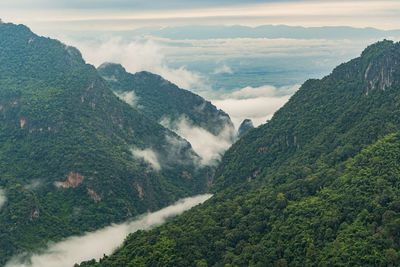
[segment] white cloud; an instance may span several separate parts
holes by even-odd
[[[134,91],[129,91],[131,92],[126,92],[120,93],[114,92],[118,97],[133,107],[136,107],[138,101],[138,97],[135,95]]]
[[[209,86],[204,82],[205,78],[200,73],[189,71],[183,66],[176,68],[169,67],[166,61],[164,53],[165,47],[158,41],[150,37],[146,39],[124,40],[119,37],[106,37],[93,41],[79,41],[73,40],[60,36],[59,38],[65,42],[74,45],[81,51],[83,56],[86,61],[96,66],[106,62],[112,62],[122,64],[128,72],[133,73],[140,71],[148,71],[159,75],[184,89],[193,90]]]
[[[35,190],[42,186],[43,184],[43,182],[39,179],[34,179],[30,181],[29,184],[28,184],[23,187],[28,190]]]
[[[5,203],[7,199],[6,196],[5,191],[2,189],[0,189],[0,210]]]
[[[233,74],[233,72],[231,68],[225,64],[224,65],[220,67],[215,69],[213,73],[214,74],[223,74],[221,73]]]
[[[274,113],[288,101],[290,97],[299,87],[299,85],[293,85],[295,86],[277,88],[269,85],[259,87],[254,88],[252,87],[246,87],[228,94],[223,95],[221,99],[213,100],[212,103],[229,114],[236,127],[238,127],[244,119],[251,119],[255,127],[265,122],[272,117]]]
[[[190,39],[180,40],[172,40],[165,38],[160,38],[152,37],[153,39],[166,44],[163,50],[165,55],[169,57],[180,59],[195,55],[197,60],[226,60],[234,58],[269,58],[292,57],[296,58],[301,57],[309,57],[316,56],[325,58],[329,56],[341,56],[346,55],[349,51],[359,54],[361,49],[365,48],[365,46],[380,39],[364,40],[340,40],[318,39],[262,38],[225,38],[217,39],[195,40]]]
[[[233,97],[231,98],[242,99],[255,98],[263,96],[274,96],[277,92],[277,88],[273,86],[267,85],[263,86],[254,88],[249,86],[233,92],[227,96]]]
[[[176,136],[168,135],[165,136],[166,141],[169,145],[167,149],[168,154],[167,159],[168,162],[177,163],[181,164],[179,165],[195,164],[196,166],[200,165],[200,157],[194,153],[190,152],[192,151],[187,151],[190,153],[185,153],[183,157],[182,158],[182,154],[186,151],[184,150],[190,145],[186,139],[180,138]]]
[[[189,209],[197,205],[202,203],[212,196],[207,194],[183,199],[170,206],[150,214],[139,216],[136,220],[116,225],[116,224],[94,232],[88,233],[82,236],[78,236],[70,237],[58,243],[53,244],[49,244],[49,248],[40,254],[30,255],[29,259],[26,259],[26,255],[21,255],[13,257],[6,265],[6,267],[52,267],[56,266],[61,267],[69,267],[77,263],[95,258],[97,260],[105,254],[109,255],[119,246],[121,245],[126,236],[130,233],[140,230],[153,228],[164,223],[170,216],[176,216]]]
[[[262,97],[246,99],[228,99],[212,101],[213,104],[222,109],[230,115],[232,120],[236,127],[245,119],[252,119],[254,126],[258,126],[264,123],[272,117],[273,113],[285,104],[291,96],[284,96],[282,97]]]
[[[227,126],[222,130],[218,136],[214,135],[201,127],[193,126],[185,117],[181,117],[179,120],[171,122],[169,119],[165,118],[160,122],[163,126],[170,129],[174,131],[179,135],[189,141],[192,146],[193,150],[201,157],[201,165],[214,165],[221,157],[224,152],[231,146],[233,141],[232,136],[234,135],[231,128]]]
[[[142,150],[138,149],[131,149],[131,151],[134,157],[140,158],[144,160],[151,165],[154,169],[158,171],[161,170],[161,166],[158,160],[157,155],[155,152],[150,149],[146,149]]]

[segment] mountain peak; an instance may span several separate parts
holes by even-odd
[[[346,63],[342,64],[335,68],[330,77],[336,82],[343,80],[357,79],[364,84],[363,89],[365,94],[369,94],[372,90],[377,89],[384,90],[390,87],[394,81],[394,78],[400,74],[400,44],[386,39],[368,46],[361,54],[361,56]]]
[[[385,39],[384,40],[376,42],[376,43],[370,45],[366,48],[364,50],[361,54],[361,57],[367,57],[374,56],[376,57],[385,53],[390,52],[390,51],[399,47],[399,43],[395,43],[394,41]]]
[[[114,81],[114,82],[126,79],[131,74],[120,64],[118,63],[106,62],[101,64],[98,68],[99,73],[101,73],[102,77],[106,80],[110,81]],[[149,79],[163,80],[161,81],[167,82],[166,80],[159,75],[146,71],[140,71],[133,74],[135,76],[135,80]]]
[[[383,90],[391,86],[394,81],[395,73],[399,73],[400,51],[400,43],[395,43],[392,41],[387,40],[383,40],[372,45],[368,47],[362,52],[361,56],[362,68],[363,66],[364,81],[366,82],[367,90],[367,95],[369,91],[377,88]]]
[[[238,130],[238,137],[240,138],[242,136],[248,131],[253,128],[254,128],[253,124],[251,119],[246,119],[242,121]]]
[[[121,64],[109,62],[104,62],[106,63],[103,63],[97,68],[100,73],[102,73],[102,77],[106,80],[118,81],[116,80],[118,80],[126,74],[126,70]]]

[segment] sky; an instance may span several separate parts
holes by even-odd
[[[4,20],[27,24],[39,31],[64,30],[105,30],[123,30],[147,26],[170,26],[196,24],[236,24],[252,26],[267,24],[277,24],[311,26],[343,25],[358,27],[373,27],[381,29],[396,29],[400,23],[400,0],[329,0],[325,1],[317,0],[280,1],[274,0],[248,0],[244,1],[232,0],[205,1],[181,0],[154,0],[150,1],[140,0],[1,0],[0,5],[0,17]]]

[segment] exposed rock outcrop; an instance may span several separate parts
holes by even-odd
[[[83,183],[84,179],[84,176],[78,173],[72,172],[72,171],[67,175],[67,180],[63,182],[56,181],[54,184],[57,188],[74,188]]]
[[[143,190],[139,183],[135,182],[134,181],[134,186],[138,192],[139,197],[142,201],[143,199]]]
[[[91,199],[93,199],[95,201],[100,201],[101,199],[101,197],[93,190],[88,188],[87,191],[88,189],[88,193]]]

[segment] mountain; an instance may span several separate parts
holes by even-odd
[[[362,52],[361,56],[337,67],[331,74],[320,80],[308,80],[296,93],[274,116],[267,124],[252,130],[245,135],[226,152],[217,170],[211,191],[215,193],[214,197],[205,203],[162,226],[150,231],[141,231],[129,235],[123,245],[113,255],[103,258],[99,264],[94,261],[85,262],[82,266],[96,265],[101,266],[119,265],[200,266],[321,266],[399,266],[400,239],[398,235],[400,222],[400,164],[400,44],[385,40],[370,46]]]
[[[188,142],[131,107],[116,96],[93,66],[85,63],[78,50],[51,39],[38,36],[22,25],[0,23],[0,187],[7,201],[0,207],[0,265],[16,253],[29,252],[46,246],[49,241],[56,241],[68,236],[99,228],[112,223],[122,221],[135,215],[161,208],[180,198],[205,191],[209,182],[210,169],[199,166],[200,159]]]
[[[240,138],[242,136],[251,129],[254,128],[253,124],[251,120],[252,119],[247,119],[243,120],[239,127],[238,132],[238,137]]]
[[[222,132],[229,130],[232,134],[232,142],[234,129],[233,124],[227,114],[199,96],[189,91],[182,89],[158,75],[143,71],[133,74],[127,72],[124,67],[119,64],[109,63],[105,63],[98,67],[98,71],[107,82],[110,88],[114,90],[122,99],[139,109],[142,113],[158,122],[164,121],[173,131],[178,123],[184,118],[190,125],[200,127],[217,136]]]
[[[132,36],[154,36],[176,40],[197,40],[220,39],[226,38],[230,39],[241,38],[266,38],[275,39],[279,38],[300,39],[324,39],[337,40],[341,39],[360,40],[382,39],[391,36],[400,37],[400,29],[392,30],[383,30],[369,27],[367,28],[358,28],[346,26],[335,26],[309,27],[282,25],[262,25],[255,27],[239,25],[189,25],[186,26],[150,27],[144,27],[133,30],[120,31],[117,33],[125,38],[132,38]],[[107,31],[89,31],[79,32],[75,31],[68,34],[80,38],[84,34],[92,39],[107,33]]]

